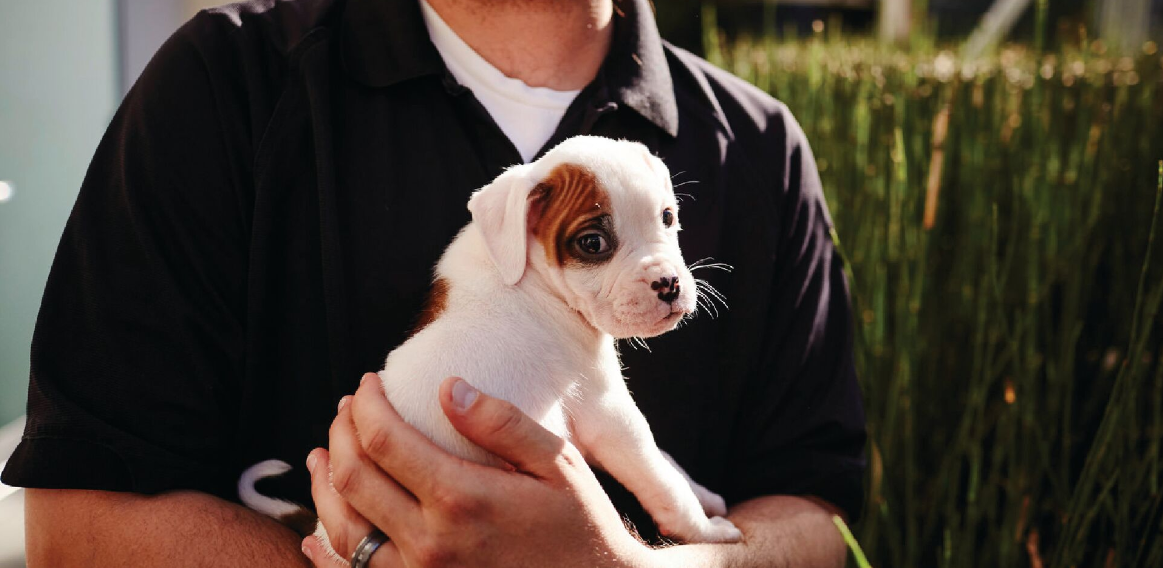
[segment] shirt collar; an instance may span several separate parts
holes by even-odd
[[[605,78],[611,96],[616,100],[630,107],[673,137],[677,135],[679,119],[672,78],[660,36],[656,25],[652,6],[649,0],[615,0],[615,35],[604,65]]]
[[[445,66],[429,38],[417,0],[348,0],[342,19],[341,44],[343,63],[348,73],[359,82],[372,87],[385,87],[422,76],[444,74]],[[629,107],[672,136],[678,132],[678,110],[669,68],[649,0],[615,0],[615,36],[602,70],[608,91],[613,99]]]
[[[385,87],[417,77],[443,73],[445,69],[439,54],[429,38],[417,0],[348,0],[342,17],[341,32],[341,47],[343,63],[348,73],[359,82],[372,87]]]

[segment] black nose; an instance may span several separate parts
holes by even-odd
[[[668,303],[672,303],[678,296],[680,292],[680,287],[677,276],[662,277],[651,284],[651,289],[658,292],[659,299]]]

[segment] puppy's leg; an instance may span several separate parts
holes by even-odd
[[[707,516],[711,517],[722,516],[726,515],[727,510],[724,499],[719,495],[711,491],[695,481],[667,452],[660,450],[662,455],[687,481]]]
[[[690,542],[733,542],[741,539],[741,533],[731,522],[720,516],[708,518],[687,477],[658,449],[648,425],[620,380],[596,397],[587,399],[573,412],[575,440],[584,452],[634,494],[664,534]]]

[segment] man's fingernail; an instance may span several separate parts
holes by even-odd
[[[338,403],[337,412],[342,410],[347,404],[349,401],[351,397],[349,394],[348,396],[344,396]]]
[[[313,474],[317,462],[317,458],[313,451],[308,456],[306,461],[306,465],[309,471]]]
[[[306,538],[301,545],[301,549],[304,555],[309,559],[313,561],[312,553],[310,549],[307,544]],[[312,538],[311,536],[307,538]]]
[[[452,388],[452,396],[453,402],[457,409],[463,411],[468,409],[475,401],[479,395],[478,391],[462,379],[457,379]]]

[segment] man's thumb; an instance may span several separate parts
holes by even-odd
[[[517,470],[542,477],[548,477],[556,471],[555,460],[565,447],[565,441],[547,430],[511,403],[482,393],[462,379],[454,377],[446,380],[440,388],[440,401],[446,415],[458,432],[469,440],[514,466]]]

